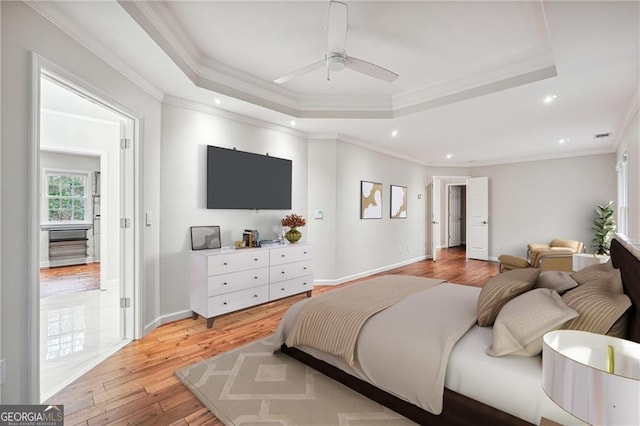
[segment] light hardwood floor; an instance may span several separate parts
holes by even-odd
[[[47,297],[52,295],[65,294],[98,289],[100,288],[100,263],[90,263],[87,264],[40,269],[40,297]]]
[[[230,314],[217,318],[212,329],[207,329],[204,319],[193,320],[189,318],[161,326],[140,340],[132,342],[47,401],[50,404],[64,404],[65,416],[65,425],[121,424],[178,425],[207,424],[205,425],[222,425],[175,376],[174,371],[210,357],[269,335],[274,331],[285,311],[294,303],[306,297],[299,295]],[[438,262],[424,261],[415,263],[380,274],[406,274],[439,278],[462,284],[482,286],[487,279],[498,273],[498,263],[465,259],[464,249],[446,249],[441,251]],[[316,286],[313,295],[328,291],[341,286]]]

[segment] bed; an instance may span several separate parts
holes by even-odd
[[[556,405],[544,394],[541,384],[541,356],[490,356],[485,352],[492,343],[494,331],[499,325],[480,327],[476,322],[452,329],[428,324],[432,319],[427,311],[452,309],[447,300],[461,300],[461,322],[469,323],[470,310],[477,316],[476,307],[481,289],[457,284],[428,282],[426,290],[413,293],[402,300],[369,316],[359,332],[353,358],[341,354],[331,353],[303,344],[285,344],[297,331],[296,320],[310,299],[297,303],[286,313],[276,332],[276,344],[280,350],[391,409],[420,424],[502,424],[515,425],[538,424],[544,418],[566,425],[582,423]],[[621,294],[615,296],[627,298],[625,337],[640,343],[640,248],[620,235],[616,235],[611,244],[611,265],[619,271],[625,296]],[[421,354],[428,352],[433,343],[424,343],[420,337],[427,333],[443,334],[436,345],[444,354],[444,370],[431,376],[422,374]],[[421,382],[408,385],[398,382],[398,377],[409,376],[412,371],[420,371],[419,378],[404,378]],[[411,350],[395,336],[413,333]],[[441,394],[441,405],[432,402],[429,393]],[[435,306],[423,307],[440,292]],[[426,376],[428,383],[435,383],[434,387],[421,385]],[[444,389],[437,390],[439,380],[443,382]],[[416,319],[422,322],[417,326],[410,326]],[[402,333],[393,333],[394,328],[402,329]]]

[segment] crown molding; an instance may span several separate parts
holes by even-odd
[[[309,137],[309,134],[303,131],[276,124],[255,118],[225,110],[216,107],[174,96],[166,95],[163,104],[187,109],[211,115],[249,125],[256,127],[275,131],[306,139]]]
[[[638,85],[634,91],[633,95],[626,110],[624,118],[618,128],[614,131],[614,135],[613,145],[617,153],[618,149],[619,150],[625,135],[627,131],[631,125],[633,119],[639,111],[640,107],[640,85]],[[640,122],[640,117],[638,119]]]
[[[25,3],[42,16],[65,33],[75,41],[103,60],[155,99],[161,102],[164,96],[163,92],[123,62],[102,44],[83,30],[59,10],[52,1],[31,1],[27,0]]]
[[[548,44],[495,61],[470,73],[393,97],[388,95],[366,96],[302,94],[229,66],[204,55],[172,16],[168,8],[161,3],[149,1],[131,1],[117,0],[124,9],[175,63],[196,86],[224,95],[232,97],[299,118],[393,118],[519,86],[557,75],[553,57]]]

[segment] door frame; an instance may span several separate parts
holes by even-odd
[[[447,191],[442,191],[443,183],[445,190],[449,185],[462,186],[466,186],[466,183],[470,176],[432,176],[430,182],[426,185],[427,193],[427,209],[426,222],[427,235],[426,242],[432,241],[430,245],[432,258],[435,262],[437,259],[437,250],[448,246],[448,244],[442,244],[442,230],[443,228],[448,236],[448,198]],[[431,223],[435,218],[439,218],[442,223],[442,216],[447,217],[444,226],[440,231],[438,236],[434,235],[435,224],[439,228],[441,227],[441,223],[436,224]],[[434,215],[434,209],[439,211],[439,215]],[[430,187],[432,192],[428,191]],[[444,213],[442,210],[444,205]]]
[[[141,257],[141,230],[136,226],[140,221],[140,177],[139,154],[141,135],[141,120],[132,112],[112,99],[99,89],[54,63],[31,51],[30,121],[28,143],[29,186],[28,205],[29,214],[27,236],[29,248],[27,259],[27,311],[28,319],[27,330],[28,398],[31,403],[40,404],[40,305],[39,278],[40,226],[40,113],[41,104],[40,81],[43,74],[49,75],[72,90],[123,116],[130,123],[132,136],[133,186],[133,200],[131,224],[132,272],[130,289],[132,293],[131,331],[132,335],[127,337],[133,339],[142,337],[140,287],[142,270],[139,266]]]
[[[447,201],[445,209],[445,214],[447,219],[445,227],[445,234],[447,238],[447,242],[446,246],[451,247],[450,235],[451,236],[450,230],[451,226],[451,222],[450,195],[451,189],[454,188],[466,187],[466,182],[464,183],[446,183],[446,191]],[[464,204],[462,201],[462,189],[461,191],[460,203],[461,205],[461,213],[465,213],[466,207],[466,201]],[[460,223],[460,228],[466,227],[466,214],[462,214],[465,219],[464,223]],[[464,206],[465,210],[462,210],[462,206]],[[463,242],[461,237],[461,239],[461,245]],[[465,232],[466,235],[466,229]]]

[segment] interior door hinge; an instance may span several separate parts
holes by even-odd
[[[120,221],[120,227],[124,229],[130,228],[130,219],[128,218],[121,218]]]
[[[131,304],[131,299],[127,297],[124,297],[120,298],[120,307],[123,308],[129,308]]]
[[[122,138],[120,141],[121,145],[121,149],[129,149],[131,146],[131,140],[128,138]]]

